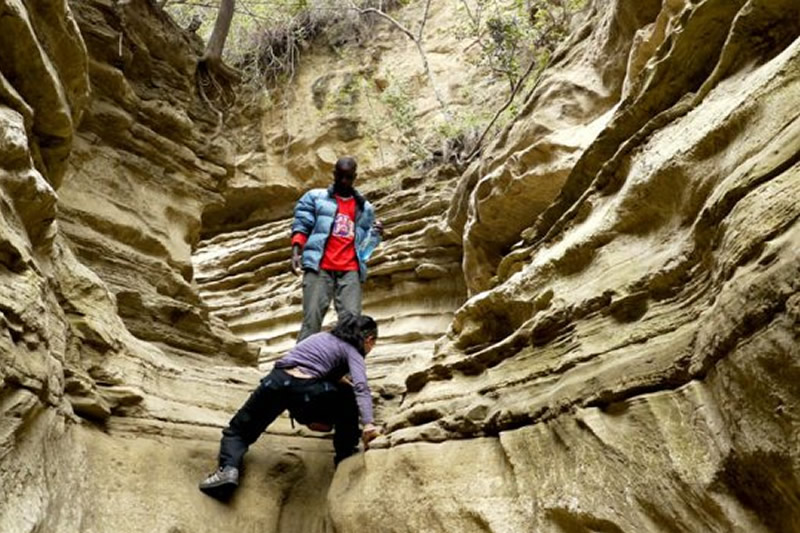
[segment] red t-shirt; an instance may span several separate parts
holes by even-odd
[[[355,251],[355,221],[356,203],[354,197],[342,198],[336,194],[337,210],[323,257],[320,264],[320,269],[336,271],[354,271],[359,269]],[[303,246],[307,240],[307,236],[297,232],[292,239],[292,244],[299,244]]]

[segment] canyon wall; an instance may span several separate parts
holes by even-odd
[[[261,375],[254,365],[257,352],[211,315],[194,288],[191,255],[199,237],[201,212],[211,203],[222,201],[221,191],[233,158],[213,132],[218,128],[217,114],[203,102],[195,88],[195,60],[199,47],[149,1],[119,3],[100,0],[57,2],[8,0],[0,3],[0,331],[0,530],[4,532],[202,531],[231,512],[197,492],[196,483],[214,467],[219,431]],[[274,474],[252,483],[252,503],[238,512],[239,519],[268,529],[291,517],[298,530],[324,519],[324,514],[298,512],[319,495],[311,490],[291,498],[293,487],[331,478],[332,464],[324,440],[301,439],[291,452],[274,442],[255,449],[252,458]],[[294,443],[296,432],[283,420],[276,430]]]
[[[211,317],[192,286],[193,274],[191,255],[200,233],[201,215],[205,207],[222,201],[220,193],[231,166],[232,148],[218,132],[218,114],[203,102],[195,87],[196,58],[203,48],[189,39],[150,2],[134,2],[122,8],[90,3],[74,3],[76,17],[89,51],[88,69],[92,84],[92,98],[78,129],[70,161],[70,174],[59,191],[59,223],[80,260],[101,276],[116,297],[119,312],[131,333],[144,340],[156,342],[171,352],[252,358],[245,345]]]
[[[465,170],[445,155],[412,167],[399,148],[402,131],[369,123],[370,106],[382,105],[360,80],[374,82],[380,91],[399,83],[418,104],[414,117],[421,132],[433,131],[441,117],[411,41],[381,23],[345,48],[309,51],[279,106],[261,105],[220,122],[218,102],[205,98],[194,69],[203,45],[179,28],[150,0],[0,0],[0,518],[1,533],[268,531],[345,533],[353,531],[630,532],[703,531],[780,532],[800,530],[799,365],[800,271],[800,8],[794,0],[598,0],[588,3],[512,121]],[[370,262],[364,309],[378,319],[382,338],[367,362],[378,414],[387,431],[366,451],[333,468],[329,437],[279,419],[248,455],[240,491],[227,506],[199,494],[195,485],[214,465],[220,430],[272,361],[293,344],[300,320],[300,281],[288,271],[291,205],[308,187],[327,185],[334,160],[349,152],[361,161],[359,183],[386,226],[386,238]],[[504,101],[503,84],[462,60],[465,52],[447,29],[459,2],[435,2],[426,43],[434,77],[449,100],[493,109]],[[401,20],[419,21],[425,3],[413,2],[394,13]]]
[[[800,271],[800,122],[795,104],[800,100],[800,7],[793,1],[709,1],[695,2],[596,2],[594,15],[564,51],[530,99],[523,114],[461,179],[448,222],[463,236],[465,280],[472,296],[458,311],[428,366],[408,375],[406,401],[387,422],[389,433],[359,465],[336,477],[329,496],[333,520],[339,529],[378,528],[382,531],[792,531],[800,529],[798,457],[798,282]],[[387,505],[382,487],[391,487],[392,503]],[[560,178],[556,198],[548,194]]]
[[[332,522],[337,532],[368,528],[383,531],[788,531],[798,529],[797,397],[798,161],[798,8],[789,1],[684,1],[593,2],[526,102],[520,115],[464,174],[450,178],[432,172],[426,179],[447,180],[447,201],[415,223],[416,210],[400,207],[417,184],[369,186],[370,173],[363,188],[377,198],[378,214],[388,213],[388,237],[373,263],[364,306],[391,332],[371,358],[371,373],[388,433],[361,459],[345,463],[327,495]],[[221,233],[202,243],[197,257],[200,288],[214,310],[238,332],[260,345],[265,363],[290,344],[299,320],[299,284],[287,272],[289,218],[248,229]],[[381,313],[387,291],[409,309],[419,307],[431,285],[426,279],[401,284],[384,269],[421,267],[425,256],[403,256],[402,248],[435,249],[424,240],[433,231],[462,252],[461,264],[468,300],[456,310],[444,336],[418,350],[404,345],[393,327],[402,315]],[[407,214],[404,222],[394,217],[395,208]],[[417,224],[426,231],[405,233]]]
[[[22,530],[21,524],[54,524],[75,520],[76,511],[68,506],[68,496],[81,478],[74,470],[58,468],[63,463],[81,464],[81,454],[71,446],[74,435],[65,419],[73,412],[65,391],[69,370],[80,363],[81,347],[102,344],[114,322],[102,316],[103,309],[111,300],[99,298],[92,309],[81,295],[94,290],[96,277],[79,265],[59,235],[56,221],[56,189],[61,181],[74,135],[74,124],[79,121],[88,98],[89,84],[85,69],[79,67],[87,61],[86,51],[75,22],[63,2],[54,2],[48,7],[43,4],[31,15],[22,2],[6,1],[0,3],[0,164],[0,324],[0,418],[0,459],[2,466],[3,496],[0,500],[0,531]]]

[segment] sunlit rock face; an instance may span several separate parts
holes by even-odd
[[[131,61],[123,75],[122,55],[130,51],[156,50],[166,53],[174,29],[144,1],[117,6],[107,2],[0,2],[0,485],[0,532],[199,531],[219,521],[225,509],[206,500],[196,489],[197,480],[214,467],[219,430],[258,380],[259,372],[250,366],[219,369],[218,364],[253,361],[255,354],[221,324],[208,321],[201,300],[190,290],[190,250],[198,234],[199,206],[213,193],[208,171],[178,176],[178,161],[203,167],[203,162],[164,140],[159,160],[146,125],[158,122],[178,145],[201,141],[168,129],[176,104],[150,123],[139,114],[133,122],[113,122],[126,114],[110,102],[124,100],[136,110],[158,108],[152,98],[166,90],[146,94],[144,87],[174,82],[192,94],[191,79],[166,67],[148,54]],[[279,507],[297,515],[288,493],[297,485],[332,474],[328,442],[312,439],[294,448],[308,452],[287,454],[286,438],[255,450],[251,462],[274,475],[251,480],[259,510],[248,516],[246,499],[238,505],[245,523],[280,524]],[[153,330],[144,336],[126,310],[124,289],[139,293],[152,310],[181,305],[196,322],[187,328],[156,312],[140,317]],[[139,68],[152,77],[133,90],[124,80]],[[166,497],[186,510],[174,513],[153,511],[162,508]],[[192,49],[186,42],[182,49],[168,50],[191,63]],[[153,298],[156,284],[173,301],[168,305]],[[187,347],[175,341],[190,332],[198,343]],[[151,165],[147,181],[161,196],[142,182],[141,165]],[[98,46],[91,37],[113,40],[114,47]],[[320,515],[309,514],[300,524],[320,519]],[[214,113],[198,111],[201,123]],[[173,87],[172,96],[180,100],[182,94]]]
[[[218,193],[230,169],[231,153],[223,137],[213,134],[217,128],[217,116],[195,89],[197,46],[156,8],[143,1],[116,7],[100,2],[73,2],[73,9],[90,54],[88,66],[92,82],[92,100],[79,127],[67,179],[59,192],[59,221],[79,258],[109,285],[116,297],[120,314],[131,332],[143,340],[157,342],[177,354],[231,355],[246,359],[250,356],[245,345],[212,320],[191,284],[193,276],[191,254],[200,232],[200,217],[205,206],[221,200]]]
[[[389,180],[405,163],[384,144],[387,164],[378,169],[358,153],[368,145],[345,119],[327,123],[317,134],[308,114],[292,138],[281,137],[268,112],[252,126],[257,145],[246,151],[197,91],[194,69],[199,48],[149,2],[0,0],[0,485],[0,533],[273,531],[288,532],[626,532],[702,531],[781,532],[800,530],[798,367],[800,166],[800,8],[794,0],[591,1],[514,122],[464,173],[445,163]],[[288,271],[290,207],[306,188],[328,184],[332,161],[346,151],[363,161],[359,184],[386,225],[386,239],[371,260],[364,307],[380,321],[381,341],[368,360],[378,414],[388,431],[367,451],[333,468],[330,438],[280,419],[248,454],[240,492],[225,506],[198,493],[196,483],[214,467],[220,429],[258,381],[262,369],[294,343],[300,320],[300,284]],[[432,9],[431,64],[439,81],[460,62],[448,55],[447,18],[456,4],[441,2]],[[383,28],[386,59],[412,72],[419,63],[413,44]],[[321,53],[296,77],[299,108],[315,106],[312,86],[325,72]],[[436,114],[436,103],[420,83],[419,90],[423,124]],[[338,62],[329,81],[331,91],[346,78],[346,65]],[[475,80],[467,74],[443,86],[447,95]],[[418,17],[423,2],[406,7]]]
[[[526,113],[463,179],[449,221],[463,235],[465,279],[473,296],[459,310],[426,369],[409,374],[405,402],[388,421],[389,433],[362,464],[335,478],[330,497],[334,522],[341,531],[379,527],[383,531],[792,531],[800,528],[798,440],[800,279],[800,118],[800,8],[795,1],[709,1],[697,2],[596,2],[588,21],[526,104]],[[526,199],[533,211],[526,220],[503,218],[507,190],[546,194],[551,176],[564,182],[551,199]],[[387,505],[378,487],[392,486],[392,501]]]

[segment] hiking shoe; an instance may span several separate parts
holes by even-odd
[[[226,500],[231,496],[238,485],[239,470],[235,467],[230,466],[221,467],[215,472],[211,474],[203,481],[199,485],[199,489],[206,494],[217,499]]]

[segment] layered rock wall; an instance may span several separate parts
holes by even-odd
[[[651,4],[598,1],[595,15],[527,104],[526,113],[463,179],[449,221],[464,234],[465,275],[474,296],[460,309],[427,369],[409,375],[407,400],[390,420],[384,449],[367,454],[365,468],[335,479],[331,494],[334,522],[344,530],[357,523],[390,531],[407,531],[385,525],[413,523],[412,530],[479,529],[493,531],[791,531],[800,528],[797,425],[799,204],[798,69],[800,65],[800,13],[795,2],[708,2]],[[566,179],[554,201],[511,232],[498,208],[504,191],[550,168],[562,168]],[[542,164],[520,164],[536,146],[551,146],[561,133],[575,131],[570,113],[565,131],[539,125],[561,102],[559,94],[573,95],[590,80],[613,80],[612,89],[589,91],[588,121],[602,121],[565,137],[571,142],[540,151]],[[402,504],[384,505],[375,490],[389,478],[404,487]],[[618,51],[587,77],[586,62],[605,42]],[[461,485],[471,487],[442,508],[440,496]],[[420,471],[430,483],[414,486]],[[502,156],[514,144],[525,148]]]
[[[0,315],[0,529],[3,533],[153,530],[152,514],[164,493],[153,489],[155,483],[165,487],[184,471],[187,497],[197,496],[195,480],[212,467],[218,430],[260,375],[251,367],[227,369],[225,393],[221,394],[214,361],[252,359],[244,342],[233,337],[221,323],[210,323],[205,307],[191,288],[190,251],[199,233],[200,205],[209,200],[217,184],[210,176],[224,172],[179,145],[206,145],[190,123],[174,130],[177,111],[155,97],[169,93],[180,102],[181,94],[176,88],[146,91],[161,82],[181,85],[184,99],[193,94],[190,46],[168,51],[164,18],[147,2],[135,2],[125,7],[107,2],[20,2],[13,0],[0,3]],[[138,298],[157,310],[180,307],[181,316],[152,312],[136,318],[151,328],[137,328],[125,299]],[[278,502],[285,501],[295,478],[278,475],[276,485],[261,488]],[[154,50],[173,53],[187,65],[183,72],[167,68],[151,56]],[[132,50],[140,55],[126,65],[132,82],[138,69],[140,85],[132,89],[121,70],[124,53]],[[165,530],[188,527],[187,520],[168,513],[159,518]],[[193,512],[197,524],[213,523],[216,508]],[[154,476],[153,451],[173,470],[162,466],[165,477]],[[188,348],[173,339],[193,335],[198,340]],[[186,431],[204,425],[212,427],[203,446],[203,431]],[[162,139],[147,128],[155,123],[167,133]],[[267,456],[276,464],[287,463],[281,453]],[[135,494],[136,506],[122,499],[121,494]],[[183,314],[193,316],[188,327],[178,322]],[[176,445],[189,434],[189,447]],[[208,109],[198,120],[211,122]],[[166,296],[156,301],[156,285]],[[191,455],[200,446],[206,454]],[[104,494],[99,508],[95,494]],[[145,473],[154,484],[140,480]]]
[[[212,319],[192,286],[193,274],[191,255],[199,236],[201,215],[205,207],[221,200],[220,192],[231,165],[230,147],[218,133],[218,116],[197,91],[195,73],[199,45],[191,40],[150,2],[135,2],[125,6],[94,2],[77,2],[72,5],[90,54],[88,65],[93,95],[79,130],[70,162],[70,175],[59,192],[59,218],[63,229],[80,259],[102,277],[114,293],[125,324],[138,338],[155,342],[176,353],[249,358],[247,347]]]
[[[453,191],[453,175],[445,169],[406,183],[406,188],[384,191],[367,191],[385,225],[386,238],[370,260],[369,278],[364,286],[364,312],[374,316],[379,324],[382,347],[371,359],[370,374],[381,390],[392,397],[402,390],[407,366],[429,359],[435,340],[444,333],[457,307],[465,300],[465,289],[459,263],[461,250],[458,242],[440,221]],[[284,219],[247,230],[222,234],[201,243],[195,258],[200,292],[214,314],[225,321],[234,333],[260,347],[262,363],[268,363],[294,345],[302,319],[302,278],[293,276],[289,270],[291,219]],[[332,306],[325,323],[335,320],[336,314]]]
[[[279,419],[248,455],[240,491],[228,506],[199,494],[195,483],[213,467],[220,429],[258,381],[255,350],[264,366],[293,344],[300,320],[300,282],[289,273],[289,207],[307,187],[326,184],[332,156],[367,145],[339,115],[316,135],[309,119],[285,138],[268,122],[251,125],[262,144],[241,152],[238,129],[218,137],[217,115],[195,88],[195,44],[147,0],[0,1],[0,487],[0,532],[22,532],[357,531],[631,532],[696,531],[782,532],[800,530],[798,414],[800,133],[800,9],[793,0],[590,1],[573,34],[527,99],[521,114],[464,174],[445,164],[394,177],[399,158],[379,170],[366,163],[359,183],[387,226],[386,239],[372,259],[364,309],[378,318],[382,339],[368,361],[379,417],[388,431],[369,450],[333,468],[329,438]],[[313,101],[322,53],[298,77],[299,109]],[[459,65],[446,57],[446,32],[437,30],[435,77]],[[395,37],[399,46],[382,50],[398,65],[418,64],[405,57]],[[427,92],[420,119],[434,115],[435,105]],[[338,63],[330,87],[347,78],[345,63]],[[438,4],[433,16],[446,18],[456,3]]]
[[[80,488],[83,454],[74,445],[74,432],[68,421],[73,411],[67,392],[73,368],[81,368],[83,348],[92,352],[98,346],[110,347],[106,341],[117,322],[102,313],[114,308],[109,297],[101,295],[90,307],[83,296],[98,287],[97,277],[79,265],[57,229],[56,216],[57,188],[61,182],[74,136],[74,125],[79,121],[89,94],[86,50],[73,17],[64,2],[40,3],[30,10],[22,1],[0,2],[0,210],[0,415],[0,458],[4,488],[0,506],[0,531],[28,531],[41,527],[57,532],[60,524],[75,526],[80,519],[80,509],[69,506],[69,493]]]
[[[288,85],[261,96],[271,103],[257,120],[231,120],[231,138],[238,150],[233,174],[223,192],[225,203],[210,205],[203,215],[203,237],[194,256],[197,285],[206,304],[234,333],[260,347],[262,364],[273,360],[294,344],[301,323],[301,280],[289,273],[291,216],[293,205],[308,188],[330,186],[336,157],[352,153],[359,163],[356,186],[375,206],[377,216],[386,227],[386,238],[370,261],[369,278],[364,287],[364,310],[378,319],[383,347],[373,357],[372,374],[382,395],[396,402],[408,369],[430,359],[435,340],[445,333],[455,311],[467,298],[461,263],[460,236],[447,225],[442,215],[450,209],[460,170],[447,162],[412,166],[404,132],[394,124],[385,94],[396,90],[411,102],[410,113],[421,143],[443,121],[441,110],[427,79],[414,43],[390,24],[373,21],[367,32],[352,38],[350,43],[331,50],[321,38],[317,48],[307,51]],[[496,107],[508,96],[504,81],[490,76],[473,62],[475,51],[461,52],[467,44],[447,25],[465,16],[454,1],[431,5],[425,35],[427,54],[433,77],[455,113],[484,106],[483,111]],[[418,24],[425,12],[423,4],[412,3],[391,13],[409,25]],[[351,20],[345,26],[364,29]],[[332,308],[327,323],[336,318]]]

